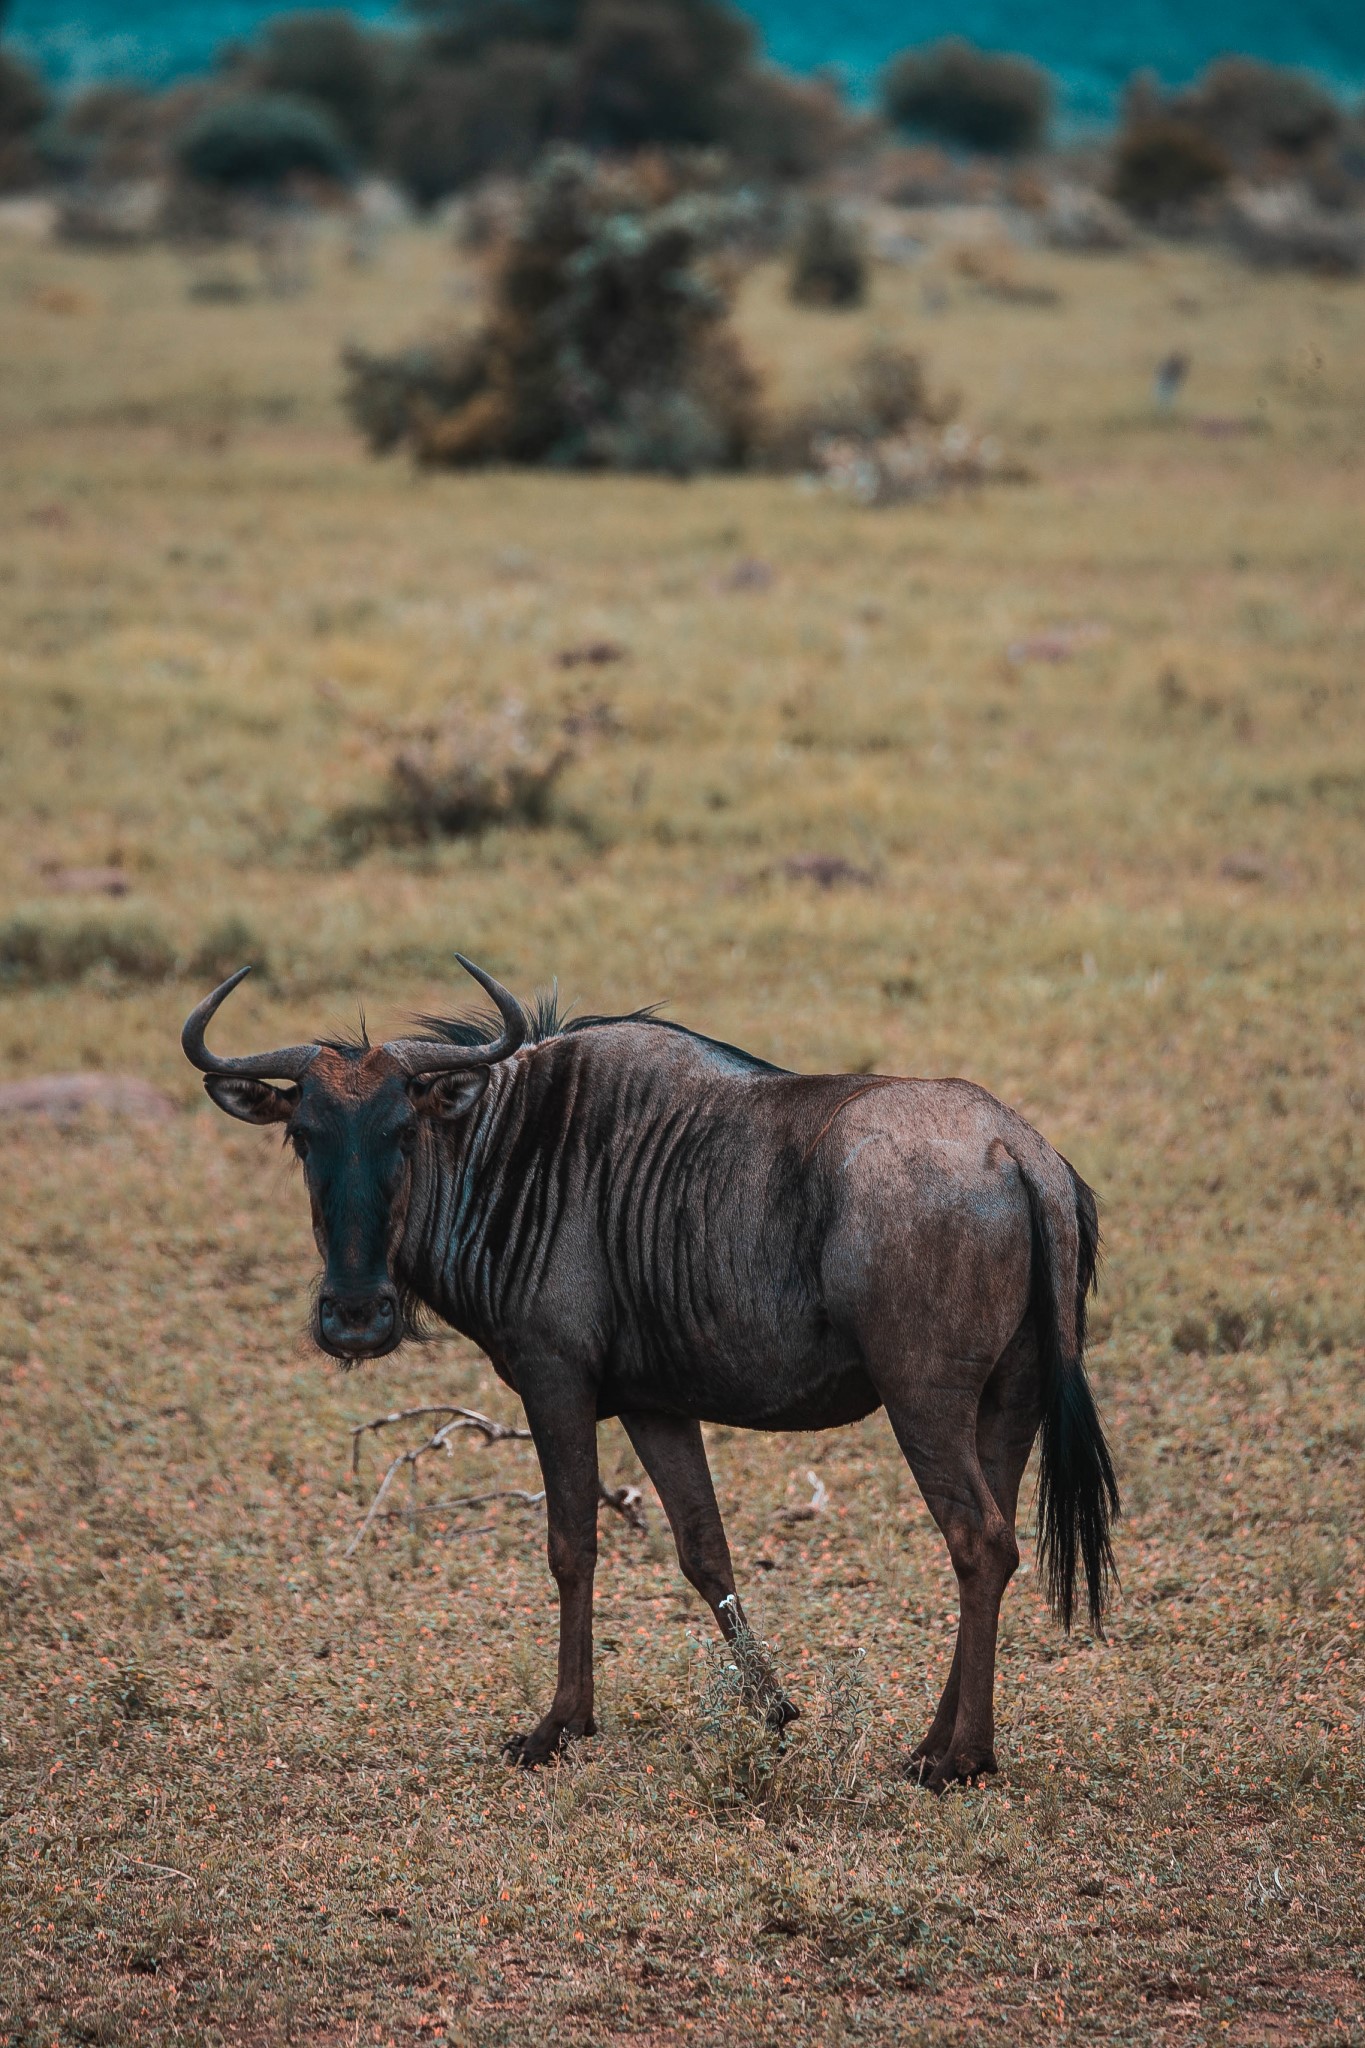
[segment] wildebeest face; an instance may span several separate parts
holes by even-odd
[[[433,1117],[460,1118],[480,1100],[492,1065],[514,1053],[526,1037],[526,1017],[517,1001],[491,977],[456,955],[498,1006],[503,1028],[472,1044],[401,1038],[381,1046],[314,1043],[229,1060],[210,1053],[204,1043],[205,1026],[248,970],[241,969],[199,1004],[185,1024],[181,1042],[216,1105],[243,1122],[281,1125],[303,1166],[311,1202],[314,1234],[325,1264],[313,1314],[313,1335],[321,1348],[344,1362],[386,1355],[407,1335],[401,1292],[393,1273],[409,1212],[423,1123]]]
[[[286,1139],[302,1164],[311,1204],[314,1235],[325,1266],[312,1311],[313,1337],[324,1351],[346,1362],[383,1356],[397,1347],[405,1333],[400,1294],[392,1276],[392,1255],[401,1238],[410,1196],[412,1159],[418,1140],[418,1116],[402,1077],[380,1053],[353,1057],[324,1048],[297,1088],[279,1089],[255,1080],[210,1077],[207,1090],[220,1108],[249,1122],[284,1122]]]

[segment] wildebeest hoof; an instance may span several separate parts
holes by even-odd
[[[596,1723],[591,1719],[577,1723],[563,1723],[547,1715],[530,1733],[511,1735],[504,1744],[503,1754],[506,1761],[527,1769],[534,1768],[562,1754],[575,1737],[596,1734]]]
[[[993,1749],[972,1752],[950,1752],[941,1758],[917,1757],[912,1759],[912,1773],[924,1788],[938,1795],[953,1785],[972,1786],[999,1770]]]
[[[792,1722],[800,1718],[800,1710],[792,1700],[785,1695],[779,1695],[768,1702],[765,1712],[765,1726],[773,1732],[779,1732]]]

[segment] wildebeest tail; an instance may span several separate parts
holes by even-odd
[[[1047,1193],[1022,1169],[1031,1221],[1033,1309],[1042,1381],[1042,1418],[1038,1496],[1038,1548],[1052,1610],[1064,1629],[1070,1630],[1075,1610],[1078,1563],[1084,1570],[1091,1630],[1099,1636],[1116,1572],[1110,1530],[1121,1509],[1111,1456],[1098,1415],[1084,1361],[1087,1297],[1093,1287],[1099,1248],[1098,1214],[1094,1194],[1068,1164],[1075,1209],[1075,1267],[1062,1252],[1049,1219]],[[1069,1255],[1071,1231],[1064,1232]]]

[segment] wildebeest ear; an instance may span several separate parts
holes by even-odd
[[[456,1118],[471,1110],[479,1101],[488,1083],[488,1070],[480,1067],[451,1073],[415,1077],[406,1085],[409,1098],[418,1113],[445,1118]]]
[[[298,1087],[281,1088],[254,1078],[234,1076],[206,1075],[205,1090],[218,1108],[243,1121],[263,1125],[287,1121],[300,1100]]]

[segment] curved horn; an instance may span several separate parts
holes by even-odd
[[[208,1051],[204,1042],[206,1027],[222,1003],[251,970],[249,966],[239,970],[202,1000],[187,1019],[182,1032],[182,1047],[189,1061],[203,1073],[238,1076],[298,1080],[319,1051],[318,1045],[302,1045],[236,1058],[221,1058]]]
[[[459,1046],[435,1040],[415,1039],[388,1041],[383,1048],[400,1064],[409,1077],[492,1065],[510,1056],[525,1042],[528,1024],[521,1004],[506,988],[464,956],[456,953],[457,962],[490,995],[502,1018],[503,1030],[497,1039],[479,1046]]]

